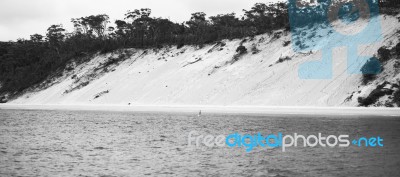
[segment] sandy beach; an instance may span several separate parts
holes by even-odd
[[[358,118],[375,116],[392,117],[400,117],[400,108],[375,108],[367,107],[369,108],[361,107],[308,107],[274,106],[230,106],[208,105],[136,105],[132,106],[118,105],[29,105],[7,104],[0,105],[0,109],[14,109],[37,110],[77,110],[100,111],[117,111],[140,112],[166,112],[197,113],[201,110],[203,114],[212,113],[241,114],[251,114],[274,115],[297,115],[335,116],[358,117]]]

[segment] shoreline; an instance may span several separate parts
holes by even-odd
[[[246,114],[269,115],[302,115],[337,116],[365,116],[396,117],[400,118],[400,108],[365,107],[317,107],[305,106],[301,107],[297,106],[250,106],[246,105],[242,106],[233,106],[211,105],[129,105],[131,106],[123,105],[50,105],[52,104],[38,105],[12,104],[0,104],[0,110],[54,110],[87,111],[106,111],[129,112],[153,112],[176,113],[198,113],[200,109],[203,114],[211,113],[220,114]]]

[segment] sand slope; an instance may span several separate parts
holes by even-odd
[[[291,40],[291,34],[279,31],[271,35],[264,34],[245,41],[241,40],[223,41],[226,45],[217,44],[207,45],[202,48],[188,46],[178,49],[174,46],[156,50],[151,49],[145,50],[133,49],[101,55],[97,55],[90,60],[76,66],[74,70],[69,72],[65,71],[63,77],[53,78],[54,85],[43,90],[39,89],[33,90],[10,102],[12,104],[30,104],[73,105],[204,105],[237,106],[244,105],[251,106],[357,106],[356,97],[345,101],[351,94],[360,91],[365,94],[375,86],[361,86],[361,75],[351,75],[347,73],[346,48],[341,47],[334,49],[333,62],[333,78],[324,80],[303,80],[298,77],[298,66],[306,61],[314,60],[321,57],[321,52],[315,51],[311,53],[295,53],[292,49],[292,44],[283,47],[283,42]],[[379,47],[397,44],[398,40],[397,30],[400,29],[400,24],[396,18],[387,16],[380,16],[382,27],[382,39],[372,45],[360,46],[358,50],[360,55],[373,55]],[[333,41],[329,31],[319,30],[321,31],[306,31],[306,35],[313,35],[318,44],[323,46],[330,42],[338,42],[347,40]],[[249,52],[239,57],[235,63],[233,58],[241,41]],[[394,72],[392,68],[384,72],[392,72],[390,78],[395,81],[400,78],[398,72]],[[125,59],[117,64],[106,64],[111,60],[118,58]],[[346,26],[337,26],[343,31],[350,31],[355,30]],[[290,60],[276,63],[281,58],[290,58]],[[253,46],[260,51],[252,53]]]

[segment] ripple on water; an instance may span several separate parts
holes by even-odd
[[[103,177],[120,176],[250,176],[320,176],[324,174],[328,176],[398,176],[400,160],[398,149],[400,142],[400,121],[396,119],[350,119],[328,118],[321,119],[315,118],[296,118],[231,115],[203,115],[201,119],[185,114],[138,113],[116,112],[63,111],[44,111],[0,110],[0,175],[11,176],[99,176]],[[368,149],[350,148],[346,149],[328,148],[290,148],[284,154],[279,147],[266,149],[258,148],[247,154],[244,149],[221,147],[208,148],[204,147],[187,147],[187,137],[189,132],[194,130],[203,134],[224,135],[237,132],[245,134],[254,134],[259,132],[267,134],[280,132],[289,133],[315,134],[322,131],[327,134],[348,134],[352,136],[372,136],[381,135],[390,144],[380,149]]]

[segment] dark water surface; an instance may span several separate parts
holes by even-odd
[[[317,176],[400,176],[400,119],[379,117],[359,118],[300,116],[266,116],[246,115],[210,115],[204,114],[199,118],[195,115],[185,114],[75,111],[7,110],[0,110],[0,176],[162,176]],[[264,134],[281,132],[285,134],[297,133],[307,135],[322,133],[326,135],[331,134],[336,135],[347,134],[351,137],[379,136],[384,138],[384,147],[363,147],[351,146],[347,148],[323,148],[318,146],[313,148],[296,147],[290,148],[285,152],[278,148],[270,149],[258,147],[249,153],[240,148],[218,147],[209,148],[204,146],[200,147],[188,146],[188,133],[194,130],[204,135],[208,134],[217,135],[222,134],[226,135],[237,132],[244,134],[254,134],[260,132]]]

